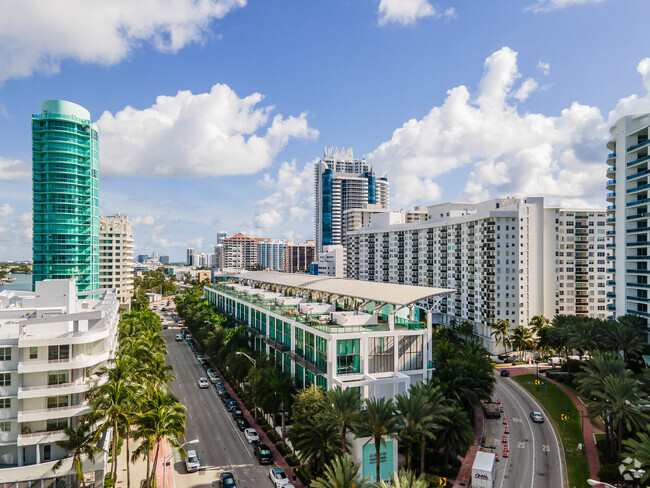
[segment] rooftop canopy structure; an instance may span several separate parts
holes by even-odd
[[[229,275],[229,278],[251,284],[256,283],[303,289],[343,297],[349,297],[367,301],[393,305],[397,307],[407,307],[413,305],[418,305],[426,309],[431,308],[424,302],[428,299],[441,299],[445,294],[454,293],[453,289],[427,287],[363,281],[310,275],[297,273],[293,274],[268,271],[258,271]]]

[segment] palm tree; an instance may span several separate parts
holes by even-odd
[[[112,471],[111,476],[114,481],[117,476],[117,449],[119,441],[121,426],[124,425],[131,414],[133,408],[132,397],[135,390],[132,384],[123,376],[116,380],[110,380],[105,384],[98,387],[91,394],[93,398],[93,411],[91,414],[92,420],[97,420],[101,423],[95,434],[95,441],[97,441],[100,435],[111,428],[113,433],[111,460],[112,458]],[[110,372],[121,370],[117,366],[114,370],[110,370],[109,375],[110,379]],[[116,372],[115,376],[119,376]]]
[[[381,481],[377,484],[377,488],[429,488],[429,483],[425,480],[424,475],[416,476],[413,472],[402,469],[399,473],[393,472],[391,475],[391,482]]]
[[[417,395],[420,391],[427,399],[431,421],[422,423],[419,427],[420,441],[420,472],[422,475],[425,471],[425,467],[426,439],[435,440],[438,431],[443,421],[448,421],[447,414],[449,408],[443,395],[440,388],[431,383],[419,383],[411,387],[412,392]]]
[[[496,323],[491,325],[492,331],[490,335],[494,337],[497,347],[501,343],[504,347],[507,355],[507,348],[510,344],[509,336],[510,326],[510,322],[506,319],[499,319]]]
[[[524,360],[523,359],[523,351],[533,348],[533,335],[530,329],[526,327],[522,326],[518,326],[512,330],[510,340],[512,347],[520,352],[520,359]]]
[[[185,428],[185,408],[173,394],[160,388],[148,390],[142,405],[142,412],[137,422],[138,427],[135,434],[136,439],[146,439],[150,441],[150,445],[155,445],[155,451],[153,461],[153,467],[149,481],[150,484],[155,480],[157,464],[161,442],[165,439],[174,447],[181,447],[179,440],[183,435]]]
[[[635,356],[641,353],[647,344],[647,334],[641,334],[639,330],[628,323],[633,322],[629,319],[625,319],[628,315],[620,317],[618,322],[612,325],[607,329],[611,346],[614,350],[623,352],[623,358],[626,363],[630,360],[630,355]]]
[[[468,321],[466,320],[461,323],[461,324],[458,329],[458,332],[468,338],[472,336],[474,332],[474,328],[472,324]]]
[[[534,334],[539,337],[540,330],[550,327],[550,320],[542,315],[536,315],[530,320],[529,325]]]
[[[66,459],[72,457],[72,469],[76,471],[77,478],[85,488],[85,478],[83,472],[83,456],[87,456],[90,461],[94,463],[94,459],[96,454],[102,451],[98,446],[94,437],[95,433],[91,429],[91,425],[82,418],[77,428],[65,427],[64,432],[67,439],[54,442],[58,447],[64,450],[68,453],[65,457],[59,459],[52,469],[53,472],[58,471]]]
[[[624,440],[623,443],[627,448],[626,453],[626,457],[630,457],[637,460],[641,463],[641,468],[645,469],[646,473],[641,480],[645,484],[650,478],[650,424],[646,424],[645,431],[637,433],[637,439],[632,439]]]
[[[423,430],[423,425],[428,425],[434,423],[434,419],[425,392],[420,389],[411,389],[410,393],[400,394],[396,396],[396,408],[399,415],[399,423],[398,428],[402,438],[406,439],[407,447],[406,465],[408,470],[412,470],[412,462],[413,444],[415,436]]]
[[[603,392],[596,392],[596,396],[602,400],[610,404],[610,410],[614,418],[614,427],[617,427],[618,457],[620,458],[622,453],[623,439],[623,426],[629,431],[633,428],[637,428],[646,423],[650,418],[644,411],[644,405],[647,401],[639,387],[638,380],[628,375],[624,376],[613,376],[611,375],[605,378]]]
[[[370,437],[375,446],[376,464],[376,481],[380,481],[380,454],[381,446],[386,444],[384,437],[392,435],[397,431],[397,419],[395,415],[395,408],[392,399],[386,400],[384,398],[374,399],[365,399],[365,410],[362,411],[357,429],[357,437]]]
[[[342,456],[346,456],[346,437],[347,431],[359,416],[361,408],[361,398],[359,392],[351,388],[345,389],[336,388],[326,392],[326,403],[331,406],[325,416],[337,425],[340,437],[341,449]]]
[[[464,452],[471,446],[474,441],[474,433],[468,416],[465,410],[456,403],[448,410],[446,420],[442,422],[437,434],[436,443],[437,446],[444,449],[445,457],[445,467],[449,466],[450,455],[452,451],[456,454],[460,452]]]
[[[295,447],[299,452],[299,457],[302,463],[307,464],[314,473],[322,473],[326,465],[341,454],[341,447],[339,443],[339,433],[335,424],[324,418],[320,418],[316,417],[308,421],[306,425],[299,427],[293,427],[300,430],[296,436]]]
[[[335,458],[325,466],[324,476],[318,478],[309,485],[315,488],[371,488],[375,485],[370,482],[370,477],[359,479],[359,464],[353,462],[349,456]]]
[[[290,373],[270,367],[259,370],[259,374],[255,381],[255,402],[263,408],[265,412],[275,414],[279,409],[281,413],[281,428],[283,441],[286,441],[286,414],[289,408],[295,388],[294,380]]]

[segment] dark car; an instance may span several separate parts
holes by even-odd
[[[231,398],[228,392],[226,390],[222,395],[221,393],[222,400],[224,404],[227,404],[228,402]]]
[[[509,377],[509,370],[505,369],[502,369],[500,372],[500,376],[503,377]]]
[[[232,411],[233,418],[236,420],[242,418],[243,418],[243,413],[240,407],[235,407]]]
[[[244,418],[240,418],[236,420],[237,427],[238,427],[240,431],[244,431],[246,429],[250,427],[250,423]]]
[[[229,472],[225,472],[220,475],[219,487],[222,488],[236,488],[236,485],[235,480],[233,474]]]
[[[254,455],[257,457],[260,464],[269,464],[273,463],[273,457],[271,451],[267,445],[263,444],[257,444],[254,448]]]

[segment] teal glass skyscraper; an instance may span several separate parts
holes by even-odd
[[[62,100],[51,100],[41,103],[41,113],[32,115],[33,184],[33,280],[75,278],[79,292],[99,290],[99,236],[98,135],[96,127],[90,122],[90,113],[80,105]]]

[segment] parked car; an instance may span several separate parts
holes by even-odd
[[[226,473],[221,473],[220,477],[219,486],[221,488],[236,488],[236,485],[235,480],[233,474],[229,472],[224,472]]]
[[[530,416],[533,422],[538,423],[544,423],[544,417],[542,413],[541,412],[533,411],[531,413],[530,411]]]
[[[222,398],[224,404],[227,404],[230,399],[231,399],[230,395],[227,391],[223,391],[225,392],[221,394],[221,398]]]
[[[166,312],[167,308],[165,307],[164,306],[161,310],[164,312]]]
[[[226,406],[227,410],[230,412],[236,408],[238,408],[238,402],[233,398],[231,398],[227,401]]]
[[[240,431],[244,431],[248,428],[250,427],[250,423],[244,418],[240,418],[242,419],[237,419],[236,424]]]
[[[176,342],[181,342],[183,340],[181,335],[180,334],[176,334],[175,339]]]
[[[212,383],[216,385],[219,380],[219,378],[217,374],[213,372],[212,373],[208,373],[208,377]]]
[[[244,435],[246,439],[249,444],[253,444],[257,442],[259,442],[259,436],[255,429],[251,428],[248,428],[244,430]]]
[[[505,369],[502,369],[500,372],[500,376],[503,377],[509,377],[509,370]]]
[[[244,417],[241,408],[237,407],[235,407],[232,411],[233,418],[236,420]]]
[[[223,381],[221,378],[217,377],[217,378],[214,383],[217,387],[223,387],[225,388]]]
[[[200,467],[200,462],[197,454],[195,450],[187,450],[186,468],[187,472],[192,472],[197,471]]]
[[[202,389],[210,387],[209,386],[209,384],[206,378],[205,377],[200,377],[198,380],[198,382],[199,388],[203,388]]]
[[[260,464],[271,464],[273,461],[273,457],[271,452],[268,446],[264,444],[257,444],[254,448],[254,455],[257,457]]]
[[[269,477],[272,482],[276,488],[279,487],[285,486],[289,484],[289,480],[286,474],[282,468],[274,468],[276,467],[270,469],[269,473]]]

